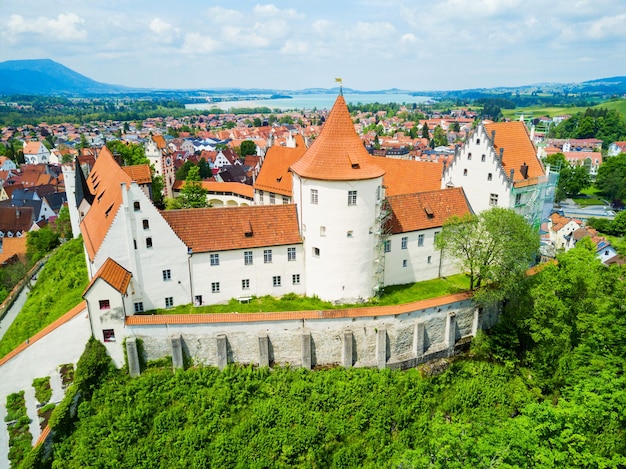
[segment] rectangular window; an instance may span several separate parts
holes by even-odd
[[[168,281],[171,280],[171,270],[169,269],[162,271],[162,276],[164,281]]]
[[[486,155],[484,154],[482,154],[481,158],[481,162],[485,162],[486,158]]]
[[[318,257],[320,256],[320,249],[316,247],[314,247],[312,248],[313,256]]]
[[[289,198],[290,197],[282,195],[282,200],[283,204],[289,204]]]
[[[99,302],[99,306],[100,310],[109,310],[110,308],[110,302],[107,298],[106,300],[100,300]]]
[[[276,287],[280,287],[281,285],[281,276],[273,276],[273,286]]]
[[[166,297],[165,300],[165,308],[169,308],[173,307],[173,297]]]
[[[103,329],[103,334],[104,342],[115,342],[115,334],[113,329],[105,329],[104,331]]]
[[[219,293],[220,291],[220,283],[218,282],[212,282],[211,285],[211,289],[212,293]]]
[[[324,226],[320,226],[320,236],[326,236],[326,227]]]
[[[440,233],[439,231],[435,231],[434,233],[433,242],[436,243],[437,238]]]
[[[134,312],[136,313],[140,313],[144,311],[144,309],[143,302],[135,302],[134,305]]]
[[[271,249],[267,249],[265,250],[264,251],[264,263],[271,263],[272,261],[272,251]]]
[[[270,204],[272,204],[272,205],[276,203],[275,195],[274,193],[270,193]]]
[[[259,191],[259,201],[262,203],[264,200],[264,193],[263,191]]]
[[[351,190],[353,191],[348,191],[348,205],[351,206],[356,205],[357,203],[357,191],[355,190]]]
[[[385,242],[384,240],[384,252],[386,253],[391,251],[391,242],[390,240],[386,240]]]
[[[488,181],[492,181],[492,173],[488,173],[487,179]]]
[[[401,266],[406,267],[408,266],[408,260],[404,259],[406,260],[403,260],[403,265]]]
[[[489,203],[490,206],[497,206],[498,202],[498,194],[490,194],[490,198]]]
[[[143,229],[145,230],[149,229],[149,220],[145,219],[142,221],[143,225]]]
[[[215,253],[217,254],[210,254],[210,265],[213,266],[218,266],[219,264],[219,254]]]
[[[429,256],[427,258],[427,263],[430,264],[431,264],[432,258],[433,257]]]
[[[152,238],[148,237],[150,238],[146,238],[146,248],[151,248],[153,247]]]
[[[310,192],[311,204],[318,204],[318,190],[316,189],[311,189]]]
[[[134,248],[136,251],[137,247],[137,243],[136,239],[133,239]]]
[[[522,194],[520,193],[521,194],[516,194],[515,205],[517,206],[521,204],[521,202]]]
[[[407,249],[408,245],[408,237],[402,237],[401,242],[401,249]]]
[[[139,211],[140,209],[140,203],[139,201],[135,201],[133,204],[134,208],[134,211]]]
[[[295,285],[300,285],[300,274],[293,274],[292,277],[292,284]]]
[[[250,280],[248,279],[242,279],[242,290],[248,290],[250,287]]]
[[[288,261],[295,261],[296,259],[296,248],[294,247],[291,247],[287,248],[288,257]]]
[[[196,295],[194,298],[194,306],[200,306],[203,304],[203,300],[202,295]]]
[[[424,245],[424,234],[419,234],[418,237],[418,246],[420,246],[420,247]]]
[[[253,263],[253,252],[251,251],[244,251],[244,264],[247,265],[252,265]]]

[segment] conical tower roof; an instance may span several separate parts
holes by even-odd
[[[311,146],[298,161],[291,166],[291,170],[301,177],[322,180],[336,180],[344,181],[373,179],[384,175],[384,170],[372,163],[372,158],[365,148],[354,128],[344,97],[339,95],[320,133]]]

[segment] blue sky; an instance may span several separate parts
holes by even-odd
[[[335,77],[342,77],[345,86],[363,90],[397,88],[413,90],[443,90],[532,84],[542,82],[578,82],[590,79],[626,75],[626,0],[405,0],[275,1],[271,3],[240,1],[221,2],[193,0],[172,1],[70,0],[1,0],[0,5],[0,60],[50,58],[98,81],[137,87],[173,88],[258,87],[296,90],[311,87],[332,88]]]

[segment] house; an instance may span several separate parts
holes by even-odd
[[[579,229],[583,227],[582,221],[577,219],[565,217],[555,212],[549,215],[547,229],[549,236],[550,243],[554,252],[561,250],[567,250],[573,247],[575,243],[572,234]]]
[[[0,171],[5,171],[9,172],[14,171],[18,168],[17,167],[14,161],[13,161],[9,158],[5,156],[0,156]]]
[[[520,121],[495,123],[481,123],[468,137],[467,141],[457,148],[451,163],[445,168],[442,180],[442,187],[463,187],[466,195],[474,212],[478,213],[496,206],[510,208],[521,214],[532,224],[537,226],[544,217],[545,206],[551,207],[551,200],[556,180],[550,177],[549,170],[545,169],[537,156],[537,152],[524,123]]]
[[[602,164],[602,153],[598,152],[576,151],[571,152],[563,152],[565,158],[571,166],[584,166],[587,170],[590,176],[596,176],[599,168]]]
[[[626,155],[626,141],[618,141],[610,144],[607,151],[607,156],[615,156],[621,153],[625,153]]]
[[[34,212],[32,207],[24,207],[0,206],[0,238],[9,237],[7,238],[25,236],[27,232],[31,230],[35,222]]]
[[[23,152],[26,164],[48,164],[50,161],[50,152],[42,142],[36,141],[24,142]]]

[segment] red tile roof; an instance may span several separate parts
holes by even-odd
[[[427,162],[380,157],[372,157],[372,162],[379,167],[385,172],[384,179],[384,184],[386,187],[386,195],[391,196],[421,192],[433,191],[441,188],[441,181],[443,169],[443,164],[439,162]]]
[[[125,294],[129,285],[132,274],[110,258],[108,257],[85,289],[83,295],[89,290],[96,280],[102,279],[121,294]]]
[[[284,205],[252,206],[161,211],[161,214],[183,242],[194,252],[205,252],[301,243],[297,219],[296,205]]]
[[[253,187],[247,184],[235,182],[202,181],[202,187],[210,193],[227,192],[243,196],[252,199],[254,198],[254,192]],[[182,183],[181,188],[185,185]]]
[[[498,156],[501,148],[504,149],[502,164],[508,177],[510,170],[514,170],[514,175],[513,179],[515,183],[521,183],[525,181],[545,176],[545,172],[541,163],[537,157],[536,150],[529,136],[528,132],[524,123],[520,121],[508,122],[490,123],[484,125],[487,134],[491,139],[492,131],[495,131],[494,147]],[[522,175],[520,169],[524,163],[528,166],[527,179]]]
[[[451,188],[422,193],[400,195],[387,198],[392,210],[392,217],[389,223],[393,234],[422,230],[443,226],[444,222],[453,215],[462,216],[472,212],[462,188]]]
[[[147,184],[152,182],[151,172],[148,164],[143,164],[141,165],[123,166],[122,169],[131,179],[139,184]]]
[[[80,224],[83,239],[89,258],[93,261],[111,225],[122,202],[122,192],[120,188],[120,183],[125,183],[127,187],[131,184],[132,180],[122,169],[114,159],[109,149],[105,146],[101,150],[87,179],[87,184],[94,197],[93,204]]]
[[[291,166],[292,171],[302,177],[323,180],[343,180],[341,181],[372,179],[382,176],[384,172],[381,168],[373,164],[369,155],[355,129],[349,112],[343,96],[339,95],[319,135],[310,147],[298,161]]]
[[[294,163],[300,159],[307,149],[305,145],[302,137],[298,135],[296,139],[297,144],[296,148],[292,148],[276,145],[269,148],[266,155],[260,171],[254,185],[254,189],[277,193],[283,195],[292,195],[292,175],[289,169]]]

